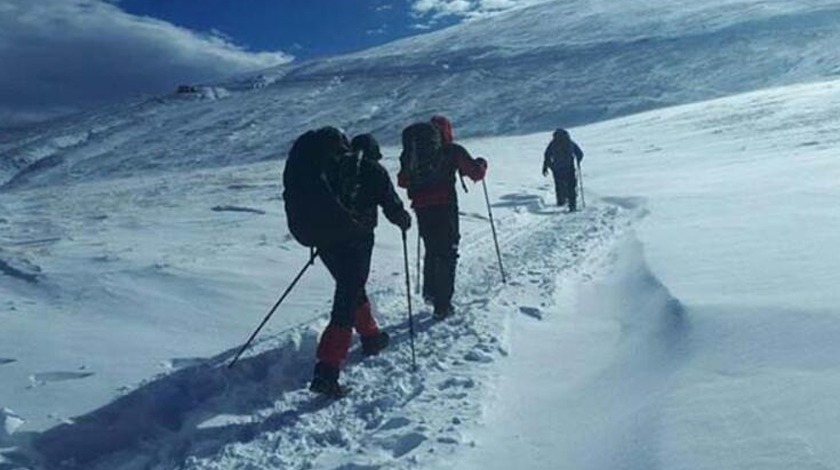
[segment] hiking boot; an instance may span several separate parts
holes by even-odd
[[[328,398],[339,399],[346,397],[349,394],[350,388],[339,384],[337,381],[331,382],[321,378],[314,378],[309,387],[310,391],[324,396]]]
[[[452,315],[453,309],[451,305],[447,305],[445,306],[435,306],[433,314],[433,318],[436,320],[442,320]]]
[[[309,388],[312,392],[331,398],[337,399],[345,397],[349,392],[349,388],[341,385],[338,382],[339,370],[320,362],[316,364],[313,379]]]
[[[377,334],[361,338],[362,348],[363,355],[367,357],[377,355],[383,350],[388,347],[390,340],[389,335],[385,332],[379,332]]]

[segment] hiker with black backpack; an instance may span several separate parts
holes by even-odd
[[[361,338],[362,351],[365,356],[376,355],[389,344],[388,334],[380,330],[373,316],[370,302],[365,291],[374,240],[374,229],[377,224],[377,207],[381,206],[387,219],[405,231],[410,228],[411,218],[397,195],[386,171],[375,159],[372,145],[354,152],[345,135],[334,127],[325,127],[305,134],[298,138],[290,152],[284,173],[284,198],[290,231],[300,243],[314,248],[336,283],[330,322],[321,336],[317,350],[317,360],[310,388],[314,392],[336,398],[344,396],[348,390],[338,382],[340,370],[348,355],[354,328]],[[368,142],[375,142],[370,135]]]
[[[403,130],[398,183],[400,187],[406,188],[418,221],[418,229],[425,248],[423,275],[423,298],[434,307],[434,318],[441,320],[453,313],[452,303],[460,237],[458,204],[456,188],[456,172],[461,178],[465,175],[476,182],[484,178],[488,165],[485,159],[472,157],[464,147],[454,142],[454,129],[448,118],[436,114],[430,121],[412,124]]]
[[[564,206],[567,202],[570,213],[576,211],[577,187],[577,178],[576,171],[584,155],[582,150],[571,138],[567,130],[560,128],[554,131],[552,139],[545,151],[542,173],[545,177],[550,169],[554,177],[557,206]]]

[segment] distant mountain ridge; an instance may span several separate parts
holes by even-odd
[[[682,0],[646,2],[577,1],[544,3],[348,55],[283,66],[213,85],[211,93],[180,94],[135,100],[41,125],[13,141],[0,140],[0,187],[8,189],[130,175],[140,172],[237,164],[283,157],[294,137],[309,128],[330,124],[342,126],[349,132],[373,131],[385,143],[395,143],[402,126],[440,111],[453,118],[459,137],[527,133],[587,123],[645,110],[782,85],[819,80],[840,74],[840,3],[821,0],[775,1],[741,0],[713,0],[702,5]]]

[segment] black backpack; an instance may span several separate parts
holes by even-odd
[[[338,160],[335,190],[336,196],[343,206],[353,213],[357,210],[357,202],[361,188],[361,168],[363,161],[362,156],[356,152],[344,155]]]
[[[403,147],[400,159],[401,165],[409,177],[409,197],[416,191],[437,185],[445,181],[446,176],[443,162],[444,158],[442,137],[438,128],[432,122],[418,122],[405,128],[402,133],[402,143]]]
[[[574,154],[572,141],[567,131],[559,129],[554,134],[551,144],[552,148],[551,156],[552,160],[552,166],[554,169],[563,170],[574,166]]]
[[[311,130],[298,137],[289,152],[283,175],[284,190],[283,195],[288,227],[291,234],[298,242],[307,247],[323,246],[359,233],[360,227],[349,212],[340,201],[339,195],[333,187],[337,182],[336,174],[340,155],[349,153],[349,145],[345,136],[337,129],[330,126],[316,130]]]

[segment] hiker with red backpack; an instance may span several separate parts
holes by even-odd
[[[371,135],[358,139],[357,148],[352,148],[346,136],[335,127],[326,127],[300,135],[290,152],[284,173],[284,198],[290,231],[299,242],[314,249],[336,282],[330,321],[319,341],[316,363],[310,390],[333,398],[341,398],[348,390],[338,382],[340,370],[348,355],[354,329],[361,336],[362,351],[365,356],[375,355],[388,346],[389,338],[386,332],[380,330],[373,316],[371,304],[365,292],[374,241],[374,230],[377,224],[377,208],[381,206],[387,219],[405,232],[411,225],[411,218],[396,193],[387,172],[378,162],[378,145]]]
[[[567,202],[570,213],[576,211],[577,187],[578,183],[576,171],[584,155],[582,150],[571,138],[567,130],[560,128],[554,131],[552,139],[544,153],[544,162],[542,172],[543,176],[547,175],[549,168],[554,177],[557,206],[564,206]]]
[[[398,183],[400,187],[406,188],[417,218],[419,234],[423,240],[425,251],[423,274],[423,298],[434,307],[433,317],[440,320],[452,315],[452,303],[460,237],[458,205],[456,187],[456,172],[461,178],[465,175],[476,182],[484,178],[488,165],[485,159],[472,157],[464,147],[454,142],[454,130],[451,122],[445,116],[435,115],[430,121],[412,124],[403,130]]]

